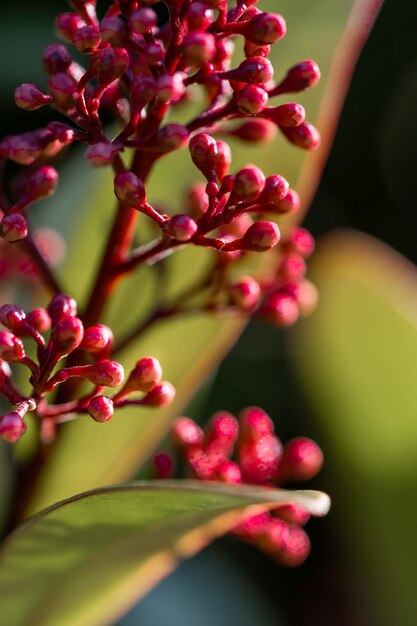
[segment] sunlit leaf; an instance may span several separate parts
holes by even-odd
[[[161,481],[111,487],[79,495],[57,504],[35,516],[11,535],[2,550],[0,565],[1,623],[13,626],[98,626],[110,624],[172,569],[181,558],[189,557],[214,538],[230,530],[240,518],[242,509],[250,505],[276,506],[290,502],[297,503],[316,515],[326,515],[329,505],[329,497],[319,492],[298,492],[216,484],[203,484],[191,481]]]

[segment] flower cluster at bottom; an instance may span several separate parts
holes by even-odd
[[[220,481],[232,484],[243,483],[273,487],[311,479],[321,470],[323,459],[322,452],[316,443],[310,439],[300,437],[292,439],[283,444],[274,432],[274,425],[270,417],[261,408],[251,407],[242,411],[237,418],[225,411],[214,413],[205,430],[188,417],[179,417],[172,428],[172,437],[175,448],[184,460],[189,474],[203,481]],[[311,516],[298,505],[287,504],[273,511],[265,511],[255,515],[250,514],[232,531],[235,535],[260,547],[283,565],[296,566],[302,563],[310,553],[310,541],[303,527]],[[164,479],[171,472],[172,464],[166,454],[159,454],[154,458],[157,476]]]

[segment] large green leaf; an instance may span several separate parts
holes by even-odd
[[[197,319],[161,323],[122,355],[123,364],[128,366],[141,356],[151,354],[161,359],[165,377],[173,382],[177,389],[177,399],[171,407],[163,411],[126,411],[108,424],[101,427],[84,420],[67,425],[45,468],[30,508],[34,511],[75,492],[128,478],[149,455],[166,433],[172,418],[182,409],[237,338],[245,322],[241,320],[223,321],[215,317],[202,316]],[[304,58],[316,58],[321,67],[324,76],[318,87],[306,94],[297,94],[297,99],[304,103],[312,121],[316,118],[319,105],[325,89],[331,101],[333,87],[329,80],[330,64],[352,4],[351,0],[336,2],[322,0],[313,6],[306,0],[296,2],[283,2],[280,8],[288,21],[288,36],[274,47],[272,60],[277,68],[277,76],[284,74],[285,68]],[[84,301],[94,275],[96,262],[103,246],[103,232],[107,231],[113,209],[113,198],[110,178],[101,172],[93,174],[91,191],[81,209],[77,209],[67,264],[64,269],[66,283],[72,294]],[[144,269],[123,284],[112,299],[105,320],[119,333],[124,332],[145,315],[155,294],[162,292],[171,296],[194,281],[206,266],[209,257],[207,251],[185,249],[170,257],[166,263],[167,282],[159,283],[155,269]],[[150,201],[165,204],[177,210],[181,209],[181,190],[191,180],[195,180],[196,172],[185,150],[164,158],[151,174],[149,193]],[[232,141],[235,168],[247,162],[257,162],[268,174],[279,170],[295,185],[306,154],[279,137],[274,145],[250,148]],[[327,123],[334,129],[338,113],[322,118],[321,130],[325,132]],[[341,103],[344,92],[339,82],[336,102]],[[263,2],[263,9],[275,10],[275,2]],[[369,6],[369,0],[361,0],[354,5]],[[352,49],[355,61],[358,47]],[[321,154],[319,161],[322,167],[324,158]],[[363,28],[356,22],[356,29]],[[78,463],[73,462],[75,453]]]
[[[0,563],[0,622],[9,626],[98,626],[110,624],[133,603],[173,568],[178,560],[192,555],[215,537],[229,530],[237,523],[245,507],[252,505],[275,507],[288,502],[298,503],[315,515],[326,515],[329,505],[329,498],[320,492],[271,490],[246,486],[233,487],[215,483],[203,485],[193,481],[160,481],[111,487],[82,494],[57,504],[35,516],[13,533],[3,547]]]
[[[415,584],[417,506],[415,496],[417,488],[417,397],[415,384],[417,367],[417,268],[387,246],[370,237],[356,233],[341,233],[327,237],[319,246],[312,268],[312,278],[319,288],[320,302],[317,313],[296,330],[296,362],[327,441],[326,464],[333,479],[331,489],[334,493],[343,492],[343,498],[334,497],[350,559],[354,555],[358,576],[366,586],[376,623],[385,626],[395,623],[407,626],[414,624],[417,611]]]

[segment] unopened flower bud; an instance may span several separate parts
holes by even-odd
[[[5,441],[9,443],[13,443],[17,441],[26,431],[26,426],[22,418],[18,412],[13,411],[0,417],[0,438]]]
[[[45,50],[43,56],[43,65],[45,70],[48,75],[63,72],[65,73],[71,64],[72,60],[70,55],[65,47],[60,44],[50,44]]]
[[[164,381],[152,388],[143,400],[143,405],[148,406],[162,407],[171,403],[175,396],[175,389],[172,384],[166,381]]]
[[[276,95],[283,93],[292,93],[299,92],[312,87],[320,80],[320,69],[316,62],[312,60],[306,60],[297,64],[288,70],[287,74],[283,81],[273,90],[273,94]]]
[[[245,39],[244,51],[246,58],[257,56],[262,56],[267,57],[269,56],[271,47],[268,45],[264,45],[257,42],[249,41],[251,40]]]
[[[60,72],[50,76],[48,83],[48,91],[52,98],[52,101],[54,105],[61,109],[66,109],[73,106],[75,97],[77,90],[77,85],[75,80],[66,73]]]
[[[127,33],[127,28],[126,24],[123,19],[116,17],[104,17],[101,21],[99,27],[100,35],[103,41],[112,45],[113,46],[123,46],[126,41]]]
[[[216,468],[215,473],[215,479],[229,484],[239,484],[243,482],[242,472],[238,464],[228,459],[226,459]]]
[[[187,10],[187,19],[188,27],[189,31],[204,31],[212,24],[213,20],[213,13],[212,9],[208,7],[206,3],[198,1],[192,3]]]
[[[313,440],[302,437],[297,437],[289,441],[285,444],[280,473],[280,478],[286,481],[307,481],[314,477],[321,469],[323,462],[323,454],[320,448]]]
[[[284,538],[284,546],[276,553],[272,552],[272,556],[282,565],[288,567],[296,567],[300,565],[305,561],[309,554],[311,549],[311,544],[308,536],[304,530],[298,526],[289,526]]]
[[[297,126],[291,128],[281,126],[281,130],[287,139],[296,146],[308,150],[312,150],[317,148],[320,143],[320,135],[317,129],[312,124],[305,122]]]
[[[114,413],[114,406],[112,401],[109,397],[99,395],[91,399],[88,405],[88,413],[95,421],[103,423],[109,421],[112,417]]]
[[[42,146],[37,136],[33,133],[24,133],[8,138],[7,145],[7,154],[9,158],[17,163],[24,165],[30,165],[42,154]]]
[[[121,146],[118,144],[114,144],[109,142],[101,141],[90,146],[87,151],[86,156],[92,166],[97,167],[101,167],[109,165],[112,161],[115,156],[120,152]]]
[[[11,213],[4,215],[1,221],[0,228],[0,236],[9,242],[14,242],[19,241],[23,239],[27,236],[28,232],[28,225],[26,220],[24,216],[18,213]]]
[[[170,220],[167,225],[167,229],[170,236],[176,240],[184,242],[190,240],[195,235],[198,230],[198,226],[194,219],[192,219],[189,215],[185,214],[178,214],[173,216]]]
[[[306,524],[310,518],[310,514],[303,508],[298,505],[294,504],[288,504],[280,507],[275,512],[278,517],[283,520],[288,524],[293,524],[297,525],[302,526]]]
[[[7,331],[0,331],[0,359],[11,362],[18,362],[25,358],[26,355],[22,341],[11,332]]]
[[[152,143],[152,148],[155,150],[167,153],[184,147],[187,142],[189,137],[189,133],[186,127],[182,125],[174,123],[171,123],[166,125],[159,130]]]
[[[57,358],[61,358],[69,354],[80,346],[83,336],[84,330],[82,322],[78,317],[73,316],[71,317],[65,317],[58,322],[53,329],[51,335],[51,340],[54,354]]]
[[[273,77],[274,71],[271,63],[266,57],[251,57],[244,60],[237,68],[224,73],[222,76],[229,79],[251,84],[262,85],[269,82]]]
[[[230,145],[223,141],[219,140],[215,143],[217,143],[218,156],[215,163],[215,171],[217,178],[222,182],[224,178],[229,172],[232,161],[232,154]]]
[[[157,92],[156,80],[148,74],[144,73],[140,73],[133,77],[130,87],[130,89],[132,104],[139,109],[143,108],[148,103],[154,98]]]
[[[314,251],[315,243],[313,236],[305,229],[301,227],[297,227],[290,235],[285,241],[284,246],[286,250],[300,254],[303,258],[308,258],[312,253]]]
[[[163,62],[165,55],[165,50],[163,45],[161,41],[155,41],[148,44],[146,51],[146,55],[148,63],[151,66],[155,64],[159,64]]]
[[[255,42],[263,44],[272,44],[286,35],[286,23],[282,15],[268,12],[261,12],[254,16],[250,21],[244,31],[245,37]]]
[[[270,142],[276,135],[276,125],[267,119],[260,118],[256,119],[247,120],[237,126],[232,130],[228,133],[246,142],[257,143]]]
[[[263,221],[259,221],[251,225],[242,238],[241,247],[242,250],[251,251],[261,251],[268,250],[277,245],[280,240],[280,232],[278,226],[273,222]]]
[[[76,48],[80,51],[86,53],[91,53],[97,49],[101,41],[100,34],[98,29],[91,25],[87,25],[75,31],[73,38],[73,42]]]
[[[86,25],[84,21],[78,14],[67,12],[58,15],[56,19],[55,26],[56,32],[58,36],[65,40],[72,42],[73,37],[75,32],[79,29]]]
[[[95,52],[92,58],[92,67],[97,73],[100,81],[107,84],[121,77],[128,67],[129,65],[129,55],[124,48],[114,48],[110,47],[101,49]]]
[[[82,342],[80,348],[93,353],[101,352],[113,344],[113,334],[110,328],[102,324],[98,324],[85,329],[85,330]]]
[[[4,305],[0,306],[0,321],[5,327],[14,332],[18,332],[22,325],[23,320],[27,317],[24,311],[21,307],[15,305],[9,304]]]
[[[231,285],[229,291],[232,302],[240,308],[247,311],[257,304],[261,295],[261,289],[259,284],[256,280],[249,276],[242,278]]]
[[[54,194],[58,183],[58,173],[53,166],[43,166],[33,172],[28,179],[27,190],[30,197],[31,201]]]
[[[27,313],[26,318],[28,323],[36,330],[40,333],[43,333],[50,329],[51,323],[51,319],[48,313],[45,309],[41,308],[37,308]]]
[[[191,185],[187,191],[186,200],[186,207],[193,217],[198,218],[207,211],[209,205],[209,201],[205,189],[205,183],[195,183]]]
[[[259,195],[261,193],[265,183],[265,177],[262,171],[257,166],[248,166],[238,172],[235,177],[232,193],[234,198],[239,201],[244,201],[255,200]]]
[[[290,188],[285,196],[285,197],[278,201],[274,203],[274,212],[281,213],[294,213],[300,209],[301,203],[300,197],[296,191]]]
[[[212,416],[208,425],[205,437],[204,448],[208,455],[215,451],[226,457],[230,455],[233,449],[239,433],[239,427],[237,419],[230,413],[223,411],[219,411]]]
[[[141,34],[146,34],[151,33],[153,29],[157,26],[157,16],[154,10],[144,7],[132,12],[128,22],[131,32]]]
[[[250,442],[258,439],[264,436],[274,434],[274,425],[271,419],[265,411],[257,407],[248,407],[239,413],[238,419],[240,427],[240,442]]]
[[[193,162],[204,175],[209,179],[210,179],[215,167],[219,154],[216,140],[210,135],[206,133],[200,133],[191,137],[189,144],[189,149]]]
[[[287,180],[283,177],[279,175],[270,175],[265,180],[264,188],[258,198],[259,203],[271,204],[275,204],[285,198],[287,194],[289,189],[289,185]]]
[[[72,317],[76,315],[77,311],[77,305],[75,300],[69,296],[63,293],[59,293],[54,296],[48,305],[47,310],[51,318],[53,326],[66,317]]]
[[[159,101],[166,103],[171,102],[173,103],[178,102],[183,95],[185,91],[184,79],[186,75],[182,72],[177,72],[173,75],[163,75],[158,78],[156,82],[156,94]]]
[[[277,125],[281,127],[297,127],[305,120],[305,111],[301,104],[295,103],[289,103],[274,107],[267,107],[262,113],[262,115],[274,122]]]
[[[134,207],[142,204],[145,202],[146,198],[145,188],[143,183],[134,173],[129,171],[130,172],[123,172],[117,175],[114,180],[114,192],[119,201],[128,206]]]
[[[188,33],[184,38],[182,46],[182,52],[187,63],[188,63],[194,66],[200,66],[205,62],[209,61],[214,57],[216,50],[216,40],[211,33],[194,31]]]
[[[305,274],[306,270],[306,264],[302,256],[294,253],[290,253],[285,255],[281,262],[278,273],[280,279],[286,282],[297,282],[301,280]]]
[[[44,95],[34,84],[28,83],[24,83],[15,90],[15,101],[18,107],[30,111],[35,110],[48,103],[51,102],[51,96]]]
[[[259,310],[258,315],[262,320],[279,327],[285,328],[293,325],[297,320],[299,316],[299,308],[296,299],[284,292],[275,292],[268,295]]]
[[[153,459],[153,474],[155,478],[160,480],[165,479],[172,476],[174,468],[174,463],[172,457],[169,455],[164,453],[160,453],[155,455]]]
[[[185,453],[190,449],[202,446],[204,438],[203,430],[194,421],[187,417],[180,417],[175,422],[172,428],[171,434],[174,445],[182,452]]]
[[[121,397],[137,391],[148,392],[154,388],[161,380],[162,376],[162,369],[158,360],[153,357],[143,357],[142,359],[138,360],[134,368],[130,373],[128,378],[123,388],[118,395]]]
[[[278,472],[279,465],[282,454],[282,444],[276,436],[271,434],[267,434],[251,442],[240,445],[238,452],[239,463],[245,481],[254,484],[263,484],[275,478]]]
[[[115,361],[104,359],[97,363],[86,368],[84,376],[92,383],[98,386],[114,387],[118,386],[123,382],[124,376],[124,370],[121,364]]]
[[[236,98],[237,109],[243,113],[253,115],[261,112],[265,107],[268,101],[268,93],[261,87],[254,84],[249,84],[237,93]]]

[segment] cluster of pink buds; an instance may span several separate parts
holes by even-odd
[[[150,357],[140,358],[124,383],[124,370],[120,363],[109,359],[113,345],[113,333],[106,325],[98,324],[85,328],[77,313],[76,302],[70,297],[61,293],[54,296],[46,309],[39,308],[26,313],[20,306],[6,304],[0,307],[0,322],[8,330],[0,331],[0,394],[16,409],[0,417],[0,437],[9,443],[18,440],[26,431],[24,417],[27,412],[34,412],[39,421],[41,440],[45,442],[53,439],[57,425],[83,414],[89,414],[96,422],[106,422],[112,418],[115,408],[132,405],[158,407],[168,404],[176,393],[171,383],[162,380],[162,369],[157,359]],[[58,386],[73,378],[81,379],[94,386],[87,394],[76,400],[59,402]],[[9,364],[20,364],[29,369],[30,396],[23,395],[12,381],[13,373]],[[24,337],[35,342],[36,348],[36,361],[27,355],[23,341]],[[76,351],[80,365],[59,367],[60,361]],[[113,396],[103,394],[105,388],[120,388]],[[55,392],[55,404],[48,403],[48,396]],[[130,396],[141,393],[140,398]]]
[[[274,432],[274,423],[261,408],[251,407],[242,411],[237,418],[228,412],[219,412],[213,415],[204,431],[191,419],[183,416],[177,420],[172,431],[172,437],[175,448],[184,460],[189,474],[198,479],[206,481],[220,481],[233,484],[245,483],[272,487],[310,480],[320,471],[323,459],[322,452],[315,442],[306,438],[294,438],[283,444]],[[303,528],[310,515],[297,505],[289,504],[272,511],[249,516],[233,531],[236,535],[259,546],[284,565],[294,566],[303,562],[310,552],[310,541]],[[165,478],[171,469],[169,458],[159,454],[156,463],[158,477]]]

